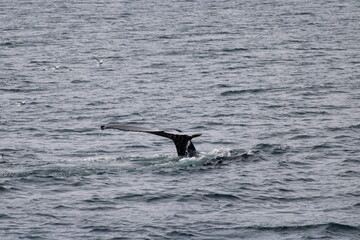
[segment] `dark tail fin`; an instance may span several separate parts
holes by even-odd
[[[157,130],[148,128],[131,126],[114,124],[115,125],[109,125],[101,126],[102,131],[103,130],[108,129],[116,129],[124,131],[141,132],[143,132],[152,134],[164,137],[171,139],[174,143],[176,147],[178,155],[179,156],[192,156],[195,154],[196,150],[192,142],[191,143],[191,139],[197,137],[201,135],[200,133],[184,133],[177,130],[178,132],[165,131],[161,130]]]

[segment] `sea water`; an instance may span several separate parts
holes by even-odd
[[[360,2],[355,0],[343,1],[282,1],[189,0],[81,1],[19,1],[1,0],[0,8],[0,239],[263,239],[360,239],[360,41]],[[99,129],[101,125],[115,123],[162,129],[179,129],[203,134],[193,140],[199,154],[197,158],[179,158],[171,140],[148,134]]]

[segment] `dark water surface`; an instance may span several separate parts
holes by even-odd
[[[147,1],[143,0],[125,1],[18,1],[2,0],[0,4],[0,224],[0,239],[277,239],[360,239],[360,2],[355,0],[343,1],[231,1]],[[193,141],[201,153],[199,157],[178,159],[174,146],[169,140],[146,134],[122,132],[112,130],[100,131],[100,125],[118,123],[160,128],[173,128],[203,133]],[[100,66],[94,56],[104,61]]]

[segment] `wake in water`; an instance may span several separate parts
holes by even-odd
[[[131,172],[159,170],[175,170],[202,167],[215,166],[238,160],[245,159],[244,157],[246,153],[239,154],[238,150],[223,148],[219,148],[207,153],[200,152],[198,156],[194,157],[186,157],[182,158],[172,154],[156,154],[152,156],[140,156],[136,155],[126,156],[98,156],[80,159],[72,159],[67,161],[71,166],[71,168],[81,169],[81,172],[91,172],[96,175],[96,168],[102,173],[107,172]],[[69,169],[67,166],[66,171],[69,175]],[[76,173],[80,171],[72,171]]]
[[[255,162],[269,160],[272,156],[276,155],[278,160],[279,155],[286,153],[290,148],[289,146],[285,146],[277,144],[258,144],[253,148],[246,151],[238,149],[222,148],[217,148],[208,153],[199,152],[198,156],[194,157],[190,157],[180,158],[172,156],[164,156],[160,157],[160,155],[153,158],[153,166],[160,167],[185,168],[204,166],[211,166],[224,165],[229,164],[233,162]]]
[[[80,161],[91,163],[104,164],[106,165],[106,162],[112,166],[116,167],[120,170],[129,170],[133,171],[151,169],[180,169],[198,167],[202,167],[224,165],[234,162],[255,162],[267,159],[266,155],[267,151],[271,154],[278,154],[279,149],[286,149],[280,145],[275,145],[261,144],[252,149],[246,151],[238,149],[222,148],[217,148],[209,152],[199,152],[198,156],[190,157],[181,157],[171,154],[157,154],[148,157],[132,155],[134,156],[106,157],[101,157],[87,158]]]
[[[172,154],[157,154],[153,156],[146,157],[142,156],[122,156],[118,157],[110,156],[97,156],[80,159],[70,159],[57,162],[49,162],[46,164],[30,170],[16,169],[0,172],[0,177],[39,177],[41,178],[54,177],[85,176],[93,175],[114,174],[121,172],[135,172],[164,170],[169,171],[174,171],[188,169],[195,169],[199,168],[203,169],[235,163],[245,163],[263,161],[270,159],[269,155],[277,155],[285,152],[287,148],[280,145],[260,144],[247,151],[237,149],[223,148],[217,148],[209,152],[201,152],[195,157],[186,157],[182,158]]]

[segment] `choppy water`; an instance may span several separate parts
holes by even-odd
[[[3,0],[0,4],[0,159],[0,239],[360,239],[360,41],[360,3],[356,1],[231,1],[93,1],[17,1]],[[101,124],[124,123],[157,128],[173,128],[204,133],[193,141],[201,153],[200,157],[179,159],[171,142],[156,136],[99,129]],[[100,66],[94,57],[103,59]]]

